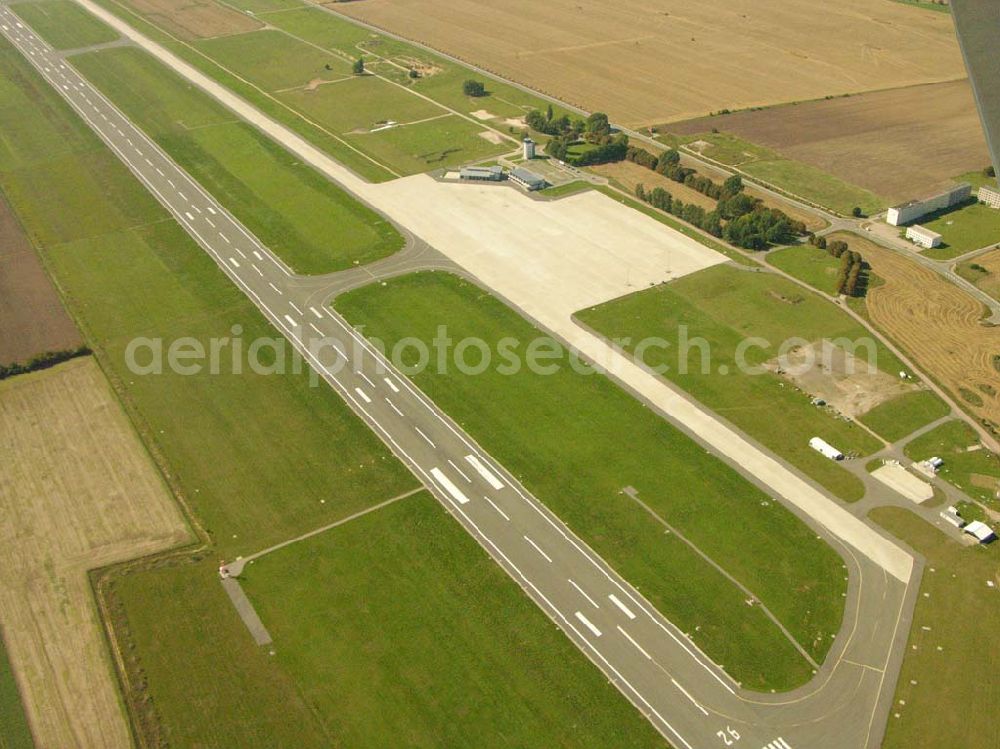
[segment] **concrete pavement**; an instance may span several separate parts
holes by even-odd
[[[848,546],[842,547],[851,580],[845,625],[825,666],[808,686],[778,697],[744,691],[532,496],[346,323],[327,307],[316,304],[317,288],[290,273],[280,261],[56,53],[35,36],[6,6],[0,6],[0,29],[274,325],[423,482],[488,553],[673,745],[690,749],[738,744],[749,747],[836,749],[878,746],[887,711],[915,589]]]

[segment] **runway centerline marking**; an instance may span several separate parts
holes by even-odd
[[[525,534],[523,537],[525,541],[529,544],[544,558],[551,564],[552,560],[550,556],[534,541]]]
[[[415,431],[432,447],[436,449],[436,445],[420,428],[414,425]]]
[[[302,310],[296,305],[294,301],[289,300],[289,302],[290,306],[294,309],[296,313],[300,315],[302,314]]]
[[[364,379],[369,386],[373,389],[377,389],[377,387],[373,381],[363,372],[359,370],[357,374]]]
[[[575,612],[575,616],[595,637],[599,637],[603,634],[595,625],[589,621],[586,616],[579,611]]]
[[[281,291],[273,282],[269,282],[269,285],[273,291],[280,295],[282,295]]]
[[[652,658],[646,650],[639,645],[637,641],[632,638],[620,625],[616,625],[616,627],[621,634],[648,660],[652,661]]]
[[[386,402],[395,413],[401,417],[405,416],[402,411],[387,397],[383,399],[386,401]]]
[[[263,273],[260,269],[256,264],[251,264],[252,267],[259,276],[263,277]]]
[[[451,465],[454,470],[468,483],[473,483],[469,477],[454,461],[449,458],[447,462]]]
[[[574,588],[596,609],[600,608],[599,604],[588,594],[572,579],[568,579],[569,584]]]
[[[510,522],[510,517],[491,499],[487,496],[484,495],[484,498],[496,512],[502,516],[506,521]]]

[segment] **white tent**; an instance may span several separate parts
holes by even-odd
[[[965,526],[963,530],[976,538],[981,543],[988,543],[996,538],[994,531],[987,525],[979,521],[972,521]]]

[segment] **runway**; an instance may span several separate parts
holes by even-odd
[[[852,565],[846,623],[824,667],[808,686],[784,695],[759,695],[743,690],[604,562],[389,363],[343,319],[326,306],[316,304],[316,287],[295,275],[62,58],[34,34],[6,5],[0,5],[0,30],[289,341],[548,616],[677,749],[735,746],[762,749],[848,749],[879,746],[899,660],[898,635],[906,635],[912,590],[866,557],[842,548]]]

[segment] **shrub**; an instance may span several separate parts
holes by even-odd
[[[480,81],[470,79],[463,82],[462,87],[463,92],[466,96],[475,97],[481,97],[486,95],[485,85]]]

